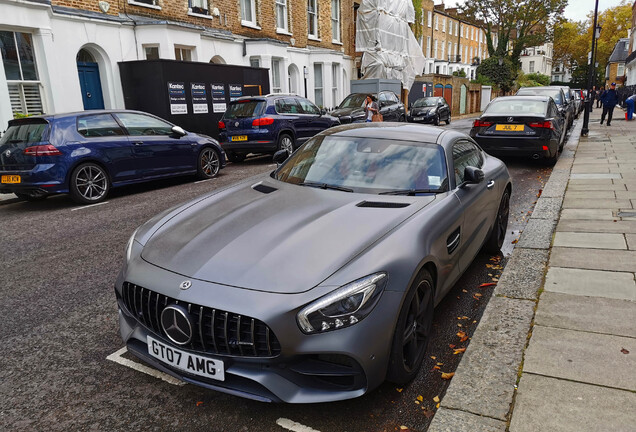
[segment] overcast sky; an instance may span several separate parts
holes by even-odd
[[[594,11],[595,4],[595,0],[569,0],[568,5],[564,13],[565,18],[581,21],[586,19],[587,14]],[[599,12],[611,7],[619,5],[621,1],[619,0],[599,0]],[[444,2],[447,7],[453,7],[456,3],[463,4],[465,0],[445,0]],[[443,2],[440,0],[435,0],[436,5]]]

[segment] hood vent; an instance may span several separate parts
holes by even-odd
[[[278,190],[276,188],[262,184],[263,183],[259,183],[257,184],[252,186],[253,189],[259,192],[266,194],[268,194]]]
[[[406,207],[410,205],[409,203],[391,202],[382,202],[366,201],[362,201],[356,205],[357,207],[374,208],[402,208]]]

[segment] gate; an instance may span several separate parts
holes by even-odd
[[[453,103],[452,102],[452,92],[453,94],[452,85],[447,83],[444,89],[444,94],[443,96],[451,109],[452,110]]]
[[[462,84],[460,88],[460,115],[466,114],[467,91],[467,89],[466,84]]]

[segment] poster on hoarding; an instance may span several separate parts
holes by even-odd
[[[224,113],[227,107],[226,102],[225,85],[221,83],[217,83],[215,84],[211,84],[211,90],[213,109],[213,113]]]
[[[191,83],[191,91],[193,110],[193,114],[199,114],[208,113],[208,107],[206,87],[204,83]]]
[[[243,95],[243,87],[242,85],[230,84],[229,87],[229,91],[230,101],[233,101],[239,98]]]
[[[169,99],[170,107],[170,113],[173,115],[188,114],[186,99],[185,88],[185,83],[181,82],[168,82]]]

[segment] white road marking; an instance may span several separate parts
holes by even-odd
[[[289,430],[293,432],[320,432],[308,426],[306,426],[288,419],[283,418],[279,418],[275,423],[285,429]]]
[[[185,385],[185,382],[179,380],[169,375],[157,370],[122,357],[123,354],[127,352],[127,347],[124,347],[114,353],[106,357],[106,359],[146,374],[162,380],[176,386],[181,386]]]
[[[81,207],[77,207],[70,210],[72,211],[80,210],[84,209],[97,206],[98,206],[109,203],[107,202],[109,201],[105,201],[100,203],[89,205],[83,206]]]
[[[202,183],[203,182],[207,182],[212,180],[214,179],[207,179],[203,180],[195,181],[194,184]]]

